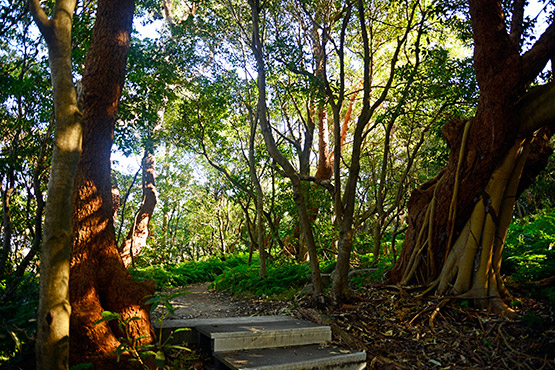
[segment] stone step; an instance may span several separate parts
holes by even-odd
[[[296,320],[292,317],[281,315],[275,315],[271,316],[252,316],[238,317],[216,318],[203,318],[191,319],[169,320],[164,320],[162,327],[162,340],[164,341],[168,338],[170,334],[178,329],[190,329],[173,334],[172,339],[168,344],[194,344],[198,342],[198,334],[196,330],[197,326],[225,325],[230,324],[257,324],[270,322]],[[153,325],[156,335],[160,335],[160,322],[154,321]]]
[[[231,369],[232,370],[304,370],[308,369],[329,370],[361,370],[366,368],[366,354],[364,351],[360,352],[349,351],[329,346],[308,345],[304,346],[288,348],[258,349],[245,351],[227,352],[218,352],[214,354],[216,362],[216,369],[221,370]]]
[[[279,321],[255,323],[244,323],[217,325],[217,324],[197,326],[196,329],[200,335],[200,345],[201,349],[210,350],[214,352],[218,352],[290,346],[295,346],[324,343],[331,340],[331,329],[327,326],[322,326],[308,321],[295,319],[288,319],[283,321]]]

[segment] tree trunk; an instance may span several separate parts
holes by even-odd
[[[11,197],[14,191],[14,172],[13,165],[9,167],[6,182],[6,188],[1,190],[2,202],[2,227],[3,231],[2,244],[2,248],[0,251],[0,277],[4,277],[6,273],[11,272],[12,267],[8,267],[8,262],[11,251],[12,230],[10,209]]]
[[[57,0],[51,20],[41,7],[39,0],[31,0],[29,6],[33,17],[48,45],[49,57],[54,97],[55,125],[53,152],[45,213],[43,244],[40,269],[40,287],[37,326],[37,369],[68,369],[69,328],[71,308],[68,293],[69,267],[72,227],[71,206],[75,172],[81,150],[81,114],[78,108],[75,88],[72,81],[71,48],[71,37],[72,17],[75,6],[75,0]]]
[[[313,295],[314,303],[320,297],[323,291],[317,253],[311,226],[309,221],[306,204],[301,186],[300,176],[285,156],[280,151],[277,146],[267,117],[266,94],[266,84],[265,65],[263,57],[263,47],[260,37],[259,16],[260,4],[258,0],[249,0],[249,4],[252,12],[253,32],[252,48],[257,64],[258,77],[257,78],[258,92],[257,117],[259,121],[262,134],[269,154],[283,169],[286,175],[291,181],[294,199],[298,213],[301,230],[306,241],[310,259],[311,272],[313,287]]]
[[[125,269],[116,244],[113,220],[113,208],[110,155],[117,109],[123,85],[134,9],[134,0],[100,0],[98,7],[90,48],[87,56],[83,78],[84,99],[83,104],[83,149],[75,181],[74,204],[74,238],[72,250],[70,281],[70,299],[72,307],[70,345],[70,360],[73,364],[91,362],[99,369],[124,368],[132,364],[126,360],[116,363],[112,354],[120,343],[117,338],[121,336],[116,323],[103,322],[95,325],[105,310],[119,313],[123,319],[139,318],[129,323],[129,331],[134,338],[145,335],[141,342],[150,342],[153,336],[148,307],[144,304],[146,296],[154,291],[154,287],[136,283]]]
[[[259,250],[259,265],[260,263],[259,275],[261,278],[266,276],[267,272],[265,244],[264,242],[265,238],[265,229],[263,220],[264,208],[264,194],[257,174],[255,160],[255,146],[256,124],[254,117],[251,117],[251,123],[249,139],[248,162],[250,179],[255,188],[255,194],[254,192],[256,209],[255,224],[255,235]],[[249,254],[249,259],[252,257]]]
[[[34,195],[36,206],[36,211],[34,219],[34,230],[32,243],[30,249],[15,271],[12,276],[13,279],[10,284],[6,289],[3,295],[0,299],[2,301],[8,298],[15,292],[23,277],[27,267],[36,255],[40,248],[42,240],[42,223],[45,204],[41,187],[42,182],[41,175],[45,168],[45,157],[47,148],[47,144],[50,140],[53,127],[53,123],[52,120],[42,141],[36,165],[33,172],[32,182]]]
[[[437,294],[450,294],[472,299],[476,306],[488,308],[495,312],[511,314],[502,300],[506,292],[499,273],[501,254],[515,199],[545,165],[550,152],[549,141],[555,122],[555,108],[552,101],[555,90],[554,84],[531,90],[525,94],[526,88],[541,71],[555,52],[555,25],[551,24],[542,36],[528,52],[520,55],[518,27],[514,24],[510,36],[506,31],[500,3],[492,0],[469,1],[475,43],[474,64],[481,95],[475,117],[468,121],[453,121],[444,127],[443,132],[451,151],[448,164],[437,176],[414,191],[409,201],[408,228],[401,255],[390,275],[393,280],[405,284],[413,283],[430,284],[430,290],[437,287]]]
[[[146,245],[147,239],[149,235],[149,231],[148,226],[157,202],[157,193],[155,181],[155,162],[154,149],[150,142],[145,146],[145,150],[142,162],[142,186],[143,200],[140,208],[135,216],[132,228],[122,245],[121,251],[121,255],[125,268],[129,267],[134,259]]]

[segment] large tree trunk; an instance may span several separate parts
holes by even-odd
[[[132,227],[122,245],[121,252],[121,256],[126,269],[131,265],[133,260],[146,245],[147,239],[149,235],[149,231],[148,227],[157,201],[157,192],[155,182],[155,159],[153,146],[150,142],[146,145],[142,163],[142,187],[143,199],[140,208],[134,218]]]
[[[129,331],[134,338],[145,335],[143,342],[151,341],[153,334],[149,318],[149,310],[144,304],[146,296],[154,291],[154,287],[138,284],[131,277],[124,266],[116,245],[113,218],[114,209],[112,196],[110,155],[117,109],[123,85],[134,9],[134,0],[101,0],[98,4],[96,19],[83,77],[84,100],[83,105],[83,149],[75,181],[74,204],[74,237],[71,260],[70,281],[70,299],[72,308],[70,344],[70,363],[92,362],[99,369],[121,368],[132,365],[127,360],[117,363],[111,354],[119,345],[118,337],[122,335],[117,328],[117,324],[104,322],[95,325],[104,310],[120,313],[123,319],[139,318],[129,323]]]
[[[503,14],[499,3],[493,0],[469,1],[475,42],[474,64],[480,91],[480,99],[475,117],[468,121],[453,121],[444,127],[443,132],[451,151],[448,164],[436,177],[414,191],[409,201],[409,226],[400,258],[391,273],[393,280],[406,284],[412,283],[429,284],[440,294],[448,293],[473,299],[476,305],[498,312],[508,312],[501,299],[506,293],[499,272],[504,239],[511,217],[514,202],[518,194],[541,169],[550,153],[549,140],[555,120],[555,108],[547,97],[553,95],[553,85],[525,94],[526,88],[554,54],[555,40],[555,25],[551,25],[530,51],[520,56],[519,43],[520,35],[514,18],[511,36],[506,32]],[[537,105],[545,99],[545,104]]]

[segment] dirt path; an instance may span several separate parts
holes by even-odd
[[[173,314],[168,315],[167,319],[182,319],[205,318],[245,316],[249,315],[245,306],[247,302],[242,301],[223,293],[208,290],[209,282],[204,282],[190,285],[181,289],[172,289],[171,292],[176,292],[181,290],[187,293],[175,298],[170,301],[175,311]],[[163,314],[164,308],[159,306],[153,314],[153,318],[156,318]]]

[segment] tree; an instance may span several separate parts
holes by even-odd
[[[74,235],[71,259],[70,288],[70,299],[72,307],[70,345],[72,363],[91,362],[101,369],[120,368],[128,363],[115,363],[113,353],[120,343],[117,338],[121,335],[116,325],[112,326],[106,321],[96,324],[104,310],[119,313],[124,319],[137,318],[130,322],[128,330],[135,339],[144,335],[140,341],[147,343],[152,340],[153,334],[145,297],[154,292],[154,286],[147,283],[139,284],[133,280],[124,266],[116,245],[113,221],[114,211],[111,180],[110,156],[117,110],[124,81],[135,2],[131,0],[108,1],[99,0],[95,23],[83,74],[83,149],[76,175],[73,205]]]
[[[429,285],[428,291],[435,289],[438,295],[449,295],[472,300],[477,307],[487,308],[495,312],[512,314],[502,299],[508,296],[500,272],[502,251],[515,200],[546,164],[551,151],[549,140],[555,127],[555,84],[551,82],[530,88],[549,60],[555,56],[555,25],[554,21],[527,51],[523,50],[525,25],[524,13],[525,1],[515,0],[512,5],[512,16],[509,23],[500,2],[491,0],[469,0],[469,6],[474,44],[474,67],[480,91],[476,114],[469,120],[454,120],[444,126],[443,133],[450,149],[449,162],[437,176],[414,191],[409,201],[408,229],[400,258],[391,273],[392,279],[403,284],[416,283]]]
[[[249,0],[249,4],[251,9],[252,35],[251,48],[255,58],[258,77],[257,75],[258,97],[256,117],[259,122],[261,131],[269,154],[282,168],[286,176],[290,179],[295,203],[298,212],[300,227],[306,243],[310,260],[311,273],[313,288],[313,301],[320,300],[323,290],[319,266],[316,246],[314,241],[314,237],[307,210],[304,192],[301,187],[301,178],[299,174],[289,161],[278,148],[270,125],[268,119],[269,115],[267,110],[266,95],[266,70],[264,58],[264,49],[261,37],[260,20],[260,12],[262,9],[259,0]]]
[[[131,228],[121,247],[121,256],[125,267],[128,268],[132,263],[134,258],[146,245],[147,239],[149,235],[149,223],[154,211],[154,208],[157,202],[157,191],[155,181],[155,163],[154,146],[152,138],[148,137],[146,140],[141,166],[142,172],[142,201],[140,207],[134,216]]]
[[[81,113],[77,105],[77,95],[72,79],[71,48],[71,37],[72,17],[75,6],[75,0],[62,0],[56,1],[51,19],[46,14],[38,0],[32,0],[29,4],[34,19],[48,45],[49,57],[54,97],[55,125],[54,146],[46,206],[42,254],[41,262],[40,297],[38,316],[37,352],[37,368],[42,369],[68,369],[70,317],[71,310],[68,287],[70,276],[70,251],[72,239],[72,195],[75,175],[81,149]]]

